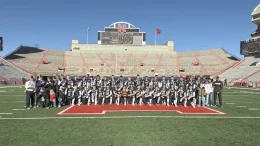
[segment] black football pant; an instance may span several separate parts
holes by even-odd
[[[214,90],[214,105],[216,105],[216,100],[218,95],[219,103],[220,108],[222,105],[222,92],[215,92]]]
[[[37,93],[36,100],[36,105],[39,105],[39,101],[40,103],[42,96],[43,98],[43,94],[41,93],[40,93],[38,95]]]
[[[35,96],[35,92],[31,91],[26,91],[26,108],[30,108],[30,103],[32,107],[33,105],[34,107],[35,98],[34,100]]]
[[[50,101],[50,92],[44,92],[44,95],[43,93],[45,100],[45,107],[49,107]]]

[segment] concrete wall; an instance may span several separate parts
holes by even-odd
[[[79,44],[77,40],[73,40],[72,43],[72,47],[71,45],[72,51],[79,51],[77,50],[84,51],[173,51],[174,49],[174,43],[171,41],[168,42],[164,45],[145,45],[141,46],[121,45],[108,45],[90,44]]]

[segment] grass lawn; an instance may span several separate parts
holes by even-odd
[[[13,146],[19,145],[23,146],[48,145],[58,145],[62,146],[66,145],[109,146],[161,146],[190,145],[194,146],[213,145],[242,145],[240,146],[250,145],[254,146],[259,145],[260,129],[260,90],[236,89],[224,89],[223,96],[224,108],[220,109],[217,106],[215,109],[227,113],[227,115],[196,115],[179,115],[174,112],[122,112],[108,113],[107,115],[85,116],[55,117],[54,114],[66,108],[52,108],[48,110],[39,108],[28,110],[12,110],[15,109],[24,109],[24,104],[25,96],[24,89],[15,88],[0,88],[0,145],[4,146],[8,145]],[[132,116],[123,118],[122,116]],[[143,117],[145,116],[155,116],[153,117]],[[3,114],[5,113],[13,113],[11,114]]]

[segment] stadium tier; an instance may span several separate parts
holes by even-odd
[[[142,76],[153,76],[157,75],[162,76],[167,76],[171,75],[176,76],[205,75],[216,75],[222,72],[238,63],[238,60],[234,59],[231,55],[227,53],[222,49],[218,49],[204,50],[192,52],[182,52],[178,53],[174,51],[115,51],[111,50],[97,51],[94,50],[90,51],[86,50],[82,51],[78,50],[68,51],[59,51],[47,49],[41,49],[33,47],[21,46],[13,52],[5,57],[5,59],[14,65],[22,69],[26,72],[39,75],[56,75],[60,74],[69,75],[99,75],[103,76],[114,75],[135,76],[138,74]]]
[[[21,81],[22,78],[28,78],[29,74],[16,67],[2,58],[0,56],[0,81],[4,81],[2,80],[9,81]]]
[[[219,76],[222,78],[226,78],[227,79],[229,84],[233,84],[235,82],[259,82],[260,80],[258,74],[259,76],[260,68],[260,58],[259,58],[255,56],[248,56],[250,57],[246,57],[242,60],[236,65],[223,73]]]

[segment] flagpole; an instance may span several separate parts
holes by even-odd
[[[89,32],[89,28],[88,26],[87,33],[87,45],[88,43],[88,36]]]
[[[156,45],[156,38],[157,32],[155,30],[155,47]]]
[[[87,32],[87,45],[88,43],[88,30]]]

